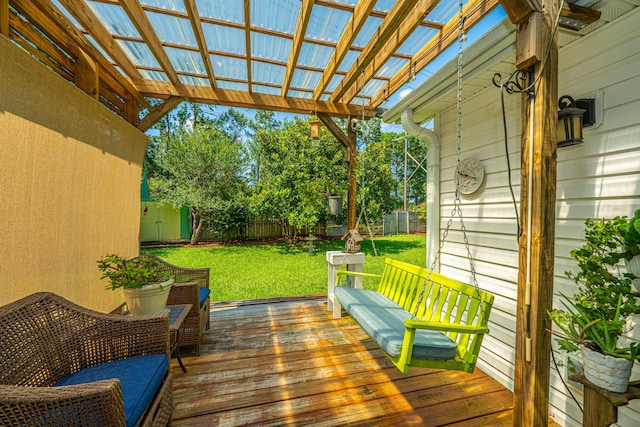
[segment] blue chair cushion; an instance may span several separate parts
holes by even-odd
[[[400,357],[405,331],[404,320],[411,318],[411,314],[383,295],[375,291],[344,286],[335,287],[334,294],[340,303],[360,325],[375,342],[387,353],[393,357]],[[412,358],[423,359],[448,360],[453,359],[458,353],[456,343],[441,332],[430,330],[416,330]]]
[[[199,306],[202,307],[206,300],[209,296],[211,291],[210,290],[209,288],[199,288]]]
[[[134,426],[159,390],[168,365],[168,360],[165,354],[153,354],[114,361],[85,368],[66,377],[57,382],[54,386],[63,386],[83,384],[95,381],[116,378],[120,380],[123,397],[126,422],[127,427]]]

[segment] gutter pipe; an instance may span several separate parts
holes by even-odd
[[[420,138],[427,143],[428,156],[427,163],[426,200],[426,227],[427,233],[426,256],[426,267],[439,273],[439,259],[437,265],[433,265],[440,242],[440,231],[439,227],[440,221],[440,193],[439,176],[440,172],[439,163],[440,156],[439,149],[439,140],[436,134],[432,131],[422,127],[413,121],[413,110],[408,108],[403,111],[401,115],[401,124],[408,135]]]

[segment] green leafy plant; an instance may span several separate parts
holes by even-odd
[[[637,209],[634,213],[633,217],[629,218],[623,232],[625,258],[628,260],[637,255],[640,255],[640,209]]]
[[[143,256],[130,260],[128,260],[116,254],[109,254],[97,261],[98,267],[103,273],[100,279],[109,279],[110,284],[104,287],[107,290],[115,290],[120,288],[127,289],[137,289],[141,288],[145,285],[161,283],[170,278],[170,273],[164,270],[162,264],[155,259]]]
[[[550,319],[559,327],[562,333],[551,332],[560,337],[556,339],[561,349],[571,352],[579,349],[579,344],[585,345],[593,350],[616,357],[635,360],[640,359],[638,343],[633,343],[628,347],[618,348],[618,339],[625,331],[627,319],[630,315],[640,313],[640,306],[631,292],[631,280],[634,276],[628,273],[620,271],[619,264],[628,254],[627,246],[629,241],[626,235],[629,222],[626,217],[617,217],[611,220],[602,219],[597,221],[589,219],[585,222],[585,241],[584,245],[571,251],[571,255],[577,262],[580,269],[577,273],[566,272],[567,276],[575,281],[579,291],[571,296],[561,294],[563,307],[549,312]]]

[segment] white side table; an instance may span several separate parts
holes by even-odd
[[[351,254],[340,251],[326,251],[326,258],[328,265],[328,292],[327,311],[341,310],[339,304],[334,305],[334,290],[337,279],[337,271],[341,269],[343,265],[346,265],[347,271],[362,272],[362,267],[364,263],[365,259],[364,253],[360,252]],[[346,279],[351,281],[350,286],[358,288],[362,288],[362,277],[350,277]],[[336,318],[340,317],[340,313],[333,312],[333,317]]]

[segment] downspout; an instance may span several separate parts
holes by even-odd
[[[439,262],[434,267],[433,264],[440,242],[440,211],[439,160],[440,156],[439,149],[439,140],[436,134],[432,131],[422,127],[413,121],[413,110],[409,109],[405,109],[401,115],[401,124],[408,135],[420,138],[427,143],[428,156],[427,163],[426,200],[427,233],[426,256],[426,268],[433,268],[434,271],[440,271]]]

